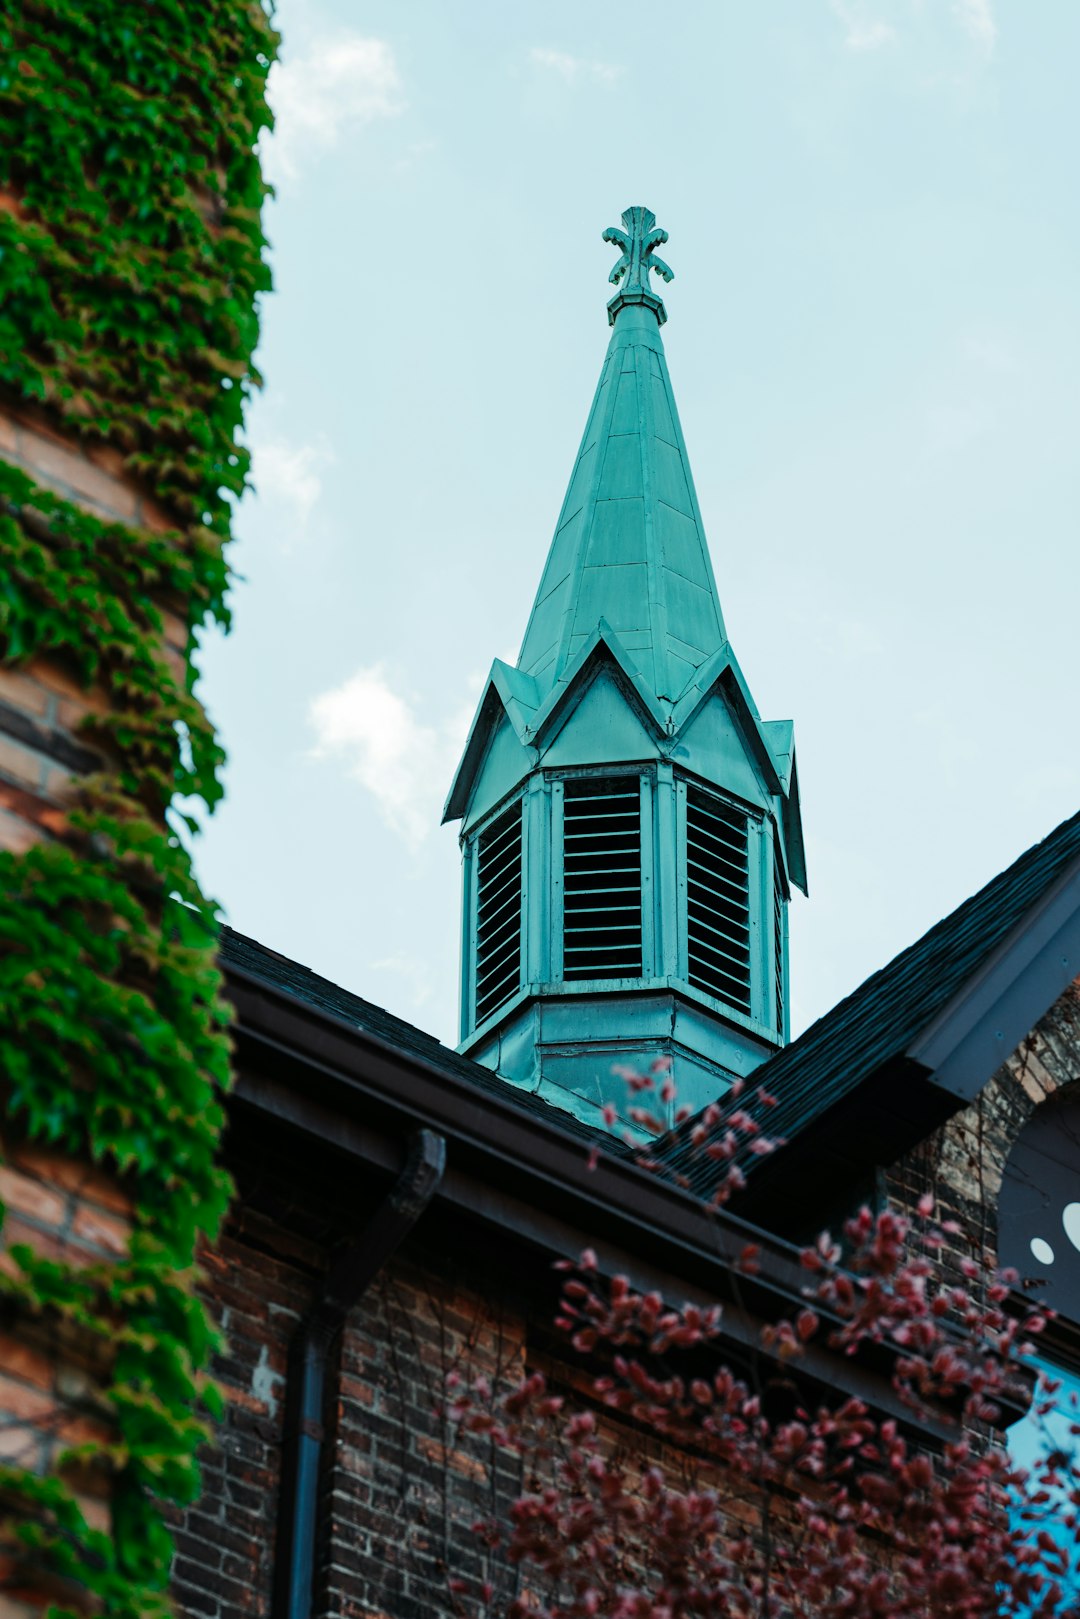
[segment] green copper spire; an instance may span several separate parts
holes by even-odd
[[[762,720],[727,637],[661,338],[666,311],[649,278],[673,276],[656,251],[668,238],[648,209],[636,207],[603,236],[616,247],[607,354],[516,666],[494,661],[443,815],[463,823],[462,1049],[512,1083],[599,1125],[615,1114],[632,1124],[618,1064],[671,1063],[680,1102],[696,1110],[723,1094],[785,1042],[788,998],[786,910],[792,887],[806,887],[792,725]],[[775,580],[762,568],[762,613],[771,613]]]
[[[726,641],[720,604],[659,330],[666,317],[662,300],[648,288],[650,270],[670,281],[674,273],[654,252],[668,238],[649,209],[638,207],[623,212],[624,231],[610,227],[603,236],[622,250],[609,278],[621,287],[607,307],[613,330],[604,365],[517,665],[547,690],[557,683],[602,622],[617,635],[655,699],[674,704],[700,666]]]
[[[658,323],[662,325],[668,317],[662,300],[651,289],[648,272],[655,271],[669,284],[674,278],[674,273],[664,261],[655,255],[655,248],[668,242],[668,232],[656,227],[655,214],[643,207],[633,207],[624,211],[621,217],[625,231],[611,226],[603,234],[603,240],[619,247],[622,253],[607,279],[616,286],[625,277],[624,287],[608,304],[609,324],[613,325],[619,310],[631,304],[645,305],[655,312]]]

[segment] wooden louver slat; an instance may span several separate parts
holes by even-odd
[[[563,978],[576,980],[641,976],[642,966],[641,860],[640,782],[637,776],[568,781],[564,789],[563,905],[564,909]]]
[[[475,1024],[480,1025],[511,997],[519,986],[521,970],[522,842],[522,808],[520,800],[481,833],[478,840],[476,959],[476,995]]]
[[[687,858],[688,974],[690,983],[748,1015],[751,1011],[748,832],[746,818],[719,799],[691,785],[687,791]]]

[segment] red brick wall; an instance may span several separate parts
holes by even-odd
[[[284,1372],[288,1342],[313,1291],[322,1266],[322,1251],[240,1204],[214,1252],[203,1254],[204,1290],[225,1342],[214,1369],[226,1398],[226,1413],[215,1440],[203,1455],[203,1494],[196,1505],[175,1518],[176,1557],[174,1587],[179,1605],[193,1616],[260,1615],[268,1612],[282,1427]]]
[[[0,848],[19,854],[61,832],[77,777],[101,768],[102,756],[80,732],[86,716],[107,712],[111,698],[105,688],[82,689],[61,659],[39,658],[20,668],[0,670]],[[7,1308],[0,1333],[0,1461],[52,1469],[60,1451],[103,1430],[99,1391],[108,1373],[107,1359],[87,1361],[91,1346],[58,1336],[55,1326]],[[15,1271],[10,1249],[22,1242],[42,1254],[88,1264],[111,1261],[124,1252],[130,1229],[130,1202],[117,1180],[55,1151],[25,1145],[12,1130],[0,1147],[0,1198],[6,1210],[0,1230],[0,1268]],[[0,458],[25,470],[36,482],[100,517],[132,525],[169,526],[164,511],[144,497],[122,470],[119,455],[108,448],[88,449],[59,435],[36,412],[0,405]],[[0,1543],[0,1619],[36,1613],[47,1599],[78,1603],[78,1592],[46,1590],[10,1541]],[[108,1528],[108,1491],[103,1475],[75,1477],[68,1471],[89,1522]],[[187,631],[178,613],[167,611],[164,655],[182,672]]]
[[[458,1443],[438,1411],[445,1372],[455,1365],[466,1375],[519,1376],[524,1357],[525,1319],[522,1307],[495,1303],[512,1292],[498,1266],[467,1240],[427,1254],[424,1225],[352,1310],[330,1373],[314,1612],[344,1619],[383,1615],[406,1619],[450,1610],[446,1565],[478,1584],[487,1574],[469,1527],[490,1505],[486,1469],[470,1441]],[[287,1193],[277,1179],[269,1193],[265,1170],[253,1187],[240,1166],[242,1192],[217,1251],[204,1257],[205,1295],[226,1342],[214,1368],[226,1396],[225,1417],[204,1459],[204,1491],[199,1504],[176,1518],[175,1600],[194,1619],[260,1619],[270,1611],[288,1346],[336,1247],[360,1233],[370,1212],[348,1217],[349,1192],[325,1198],[341,1170],[313,1177],[310,1195],[295,1184],[313,1173],[299,1152]],[[517,1491],[518,1473],[509,1458],[500,1459],[495,1480],[504,1504]],[[467,1285],[470,1267],[485,1276],[485,1291]]]
[[[342,1342],[324,1451],[322,1537],[318,1550],[315,1613],[342,1619],[420,1619],[450,1611],[446,1566],[476,1583],[493,1573],[505,1599],[514,1577],[503,1567],[484,1568],[468,1526],[492,1508],[484,1456],[446,1431],[437,1409],[446,1370],[517,1377],[526,1362],[544,1364],[551,1300],[524,1299],[514,1266],[468,1232],[455,1233],[432,1215],[352,1311]],[[337,1248],[360,1233],[371,1211],[348,1212],[356,1191],[351,1174],[332,1161],[319,1165],[298,1145],[277,1160],[248,1146],[250,1162],[237,1164],[241,1193],[220,1249],[205,1260],[208,1299],[227,1341],[218,1369],[227,1397],[227,1416],[207,1456],[205,1498],[179,1522],[175,1595],[193,1619],[263,1619],[270,1607],[288,1344]],[[960,1219],[977,1244],[991,1237],[1001,1171],[1016,1134],[1039,1100],[1080,1075],[1080,991],[1074,986],[1002,1068],[981,1098],[897,1164],[886,1179],[892,1201],[911,1208],[925,1190],[934,1190],[943,1214]],[[514,1463],[501,1457],[496,1474],[496,1497],[504,1509],[520,1484]],[[972,1238],[965,1235],[945,1259],[949,1267],[972,1250]]]
[[[73,679],[61,661],[38,658],[19,671],[0,671],[0,846],[21,853],[34,842],[59,831],[73,776],[99,768],[100,756],[80,736],[80,724],[88,714],[108,711],[109,695],[100,687],[85,692]],[[121,469],[119,454],[108,447],[86,448],[59,435],[35,414],[0,406],[0,458],[21,468],[38,483],[101,518],[161,530],[171,526],[163,509],[143,495]],[[166,605],[164,654],[182,680],[187,633],[181,616]]]
[[[351,1313],[340,1349],[324,1450],[321,1541],[318,1545],[315,1614],[344,1619],[420,1619],[450,1611],[446,1566],[475,1584],[494,1573],[503,1600],[512,1590],[513,1575],[503,1567],[485,1568],[468,1526],[492,1509],[485,1455],[447,1431],[437,1409],[446,1371],[515,1377],[550,1351],[551,1299],[538,1296],[542,1266],[532,1273],[526,1298],[521,1264],[492,1251],[490,1238],[449,1228],[443,1212],[431,1214]],[[377,1201],[377,1189],[357,1189],[355,1174],[338,1160],[317,1161],[301,1143],[277,1140],[276,1157],[253,1137],[235,1138],[233,1164],[241,1191],[223,1241],[204,1261],[207,1298],[227,1340],[217,1368],[227,1396],[227,1413],[205,1463],[205,1493],[200,1504],[178,1520],[175,1591],[180,1607],[195,1619],[262,1619],[270,1610],[288,1345],[337,1249],[361,1233]],[[1016,1133],[1040,1099],[1080,1074],[1080,995],[1075,988],[1044,1018],[1030,1040],[1003,1065],[982,1098],[896,1165],[886,1180],[893,1201],[910,1207],[926,1189],[981,1242],[991,1232],[1001,1171]],[[516,1465],[497,1457],[496,1502],[502,1510],[520,1487]],[[971,1246],[964,1237],[945,1261],[955,1263]]]
[[[492,1507],[488,1465],[497,1462],[492,1484],[504,1507],[518,1490],[518,1470],[511,1458],[493,1456],[488,1446],[461,1437],[440,1413],[444,1375],[454,1368],[467,1378],[482,1372],[494,1384],[523,1375],[527,1322],[520,1308],[501,1306],[498,1276],[489,1277],[484,1291],[442,1278],[418,1256],[392,1262],[357,1309],[344,1339],[332,1463],[326,1480],[327,1534],[321,1549],[321,1613],[355,1619],[374,1613],[414,1619],[448,1609],[448,1573],[478,1585],[493,1573],[505,1592],[507,1570],[485,1565],[469,1526]]]
[[[108,1351],[66,1331],[48,1318],[37,1319],[8,1310],[0,1328],[0,1462],[41,1471],[54,1470],[59,1454],[69,1447],[110,1437],[108,1418],[100,1400],[101,1383],[108,1374]],[[131,1228],[131,1203],[112,1178],[51,1149],[25,1143],[9,1132],[1,1151],[0,1196],[6,1211],[0,1234],[0,1270],[11,1276],[19,1273],[10,1248],[23,1244],[42,1256],[88,1264],[108,1262],[125,1250]],[[44,1588],[13,1540],[0,1535],[0,1619],[38,1613],[44,1601],[55,1598],[71,1600],[72,1593]],[[91,1525],[107,1530],[109,1522],[108,1484],[105,1475],[69,1469],[65,1475]]]

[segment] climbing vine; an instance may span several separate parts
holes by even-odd
[[[7,1311],[57,1322],[93,1346],[107,1368],[108,1435],[59,1456],[51,1474],[7,1465],[0,1471],[0,1504],[12,1535],[44,1571],[90,1589],[109,1616],[163,1610],[172,1547],[162,1508],[198,1492],[197,1452],[217,1396],[205,1373],[214,1334],[193,1289],[196,1242],[216,1233],[230,1190],[216,1159],[228,1073],[228,1019],[214,957],[214,914],[165,815],[175,796],[213,808],[222,753],[195,694],[190,655],[198,627],[227,621],[224,543],[249,464],[237,434],[256,375],[257,295],[269,286],[260,220],[265,191],[255,143],[269,121],[264,90],[277,39],[263,8],[246,0],[103,0],[30,0],[0,20],[0,403],[101,454],[153,504],[152,521],[112,523],[58,496],[0,459],[0,655],[10,668],[45,657],[108,697],[82,723],[101,768],[77,779],[62,813],[43,818],[50,835],[21,854],[0,853],[0,1084],[13,1127],[122,1177],[135,1202],[133,1237],[119,1263],[83,1266],[14,1245],[1,1284]],[[88,1524],[73,1481],[89,1469],[109,1476],[110,1530]],[[179,671],[163,652],[163,611],[181,616],[189,627],[186,669]]]

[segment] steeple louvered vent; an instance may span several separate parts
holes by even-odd
[[[747,1014],[751,1013],[750,964],[748,834],[746,818],[720,799],[692,785],[687,788],[687,879],[689,983]]]
[[[481,1024],[507,1001],[519,987],[521,970],[522,840],[522,806],[520,800],[482,832],[478,840],[477,871],[478,892],[477,907],[476,1000],[475,1024]]]
[[[570,980],[639,977],[642,969],[641,838],[640,779],[636,776],[566,781],[564,791],[564,849],[563,890],[564,919],[563,978]]]

